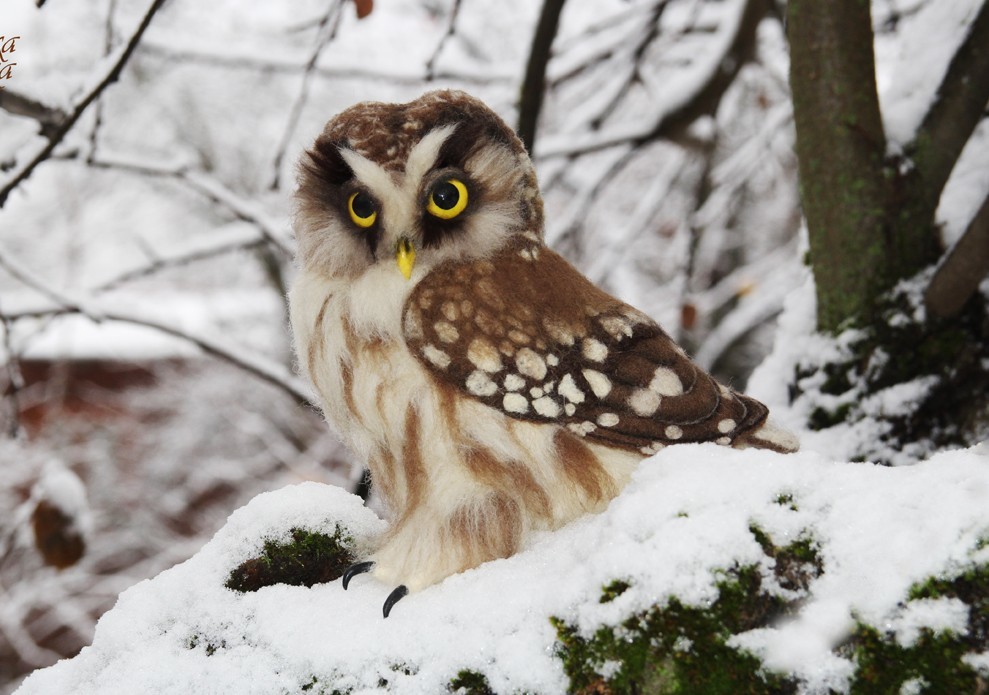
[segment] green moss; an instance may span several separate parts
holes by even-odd
[[[247,592],[256,591],[263,587],[275,584],[285,584],[297,586],[310,586],[331,581],[339,577],[354,560],[352,549],[353,540],[338,526],[332,535],[295,528],[291,530],[291,541],[287,543],[278,543],[274,541],[265,541],[261,556],[246,561],[232,571],[225,586],[236,591]]]
[[[558,638],[557,652],[570,679],[570,692],[598,693],[702,693],[711,695],[745,693],[786,693],[794,691],[794,684],[779,676],[765,672],[757,658],[728,646],[727,641],[731,635],[768,623],[782,611],[782,599],[763,593],[761,575],[755,566],[729,570],[718,584],[718,598],[708,607],[687,606],[674,596],[666,604],[629,617],[615,628],[601,627],[589,638],[582,637],[576,629],[557,618],[552,619]]]
[[[882,633],[872,626],[859,624],[844,651],[855,660],[857,667],[851,691],[855,695],[869,695],[876,693],[898,692],[903,683],[915,679],[924,683],[922,693],[966,693],[985,692],[989,687],[989,682],[961,659],[966,655],[989,651],[989,565],[973,566],[954,577],[932,577],[911,587],[906,601],[952,598],[960,600],[969,606],[968,621],[964,632],[922,630],[918,639],[909,648],[899,645],[892,634]]]
[[[450,682],[448,686],[448,690],[459,695],[496,695],[491,689],[486,678],[483,674],[470,670],[462,670]]]
[[[851,689],[851,695],[875,695],[900,692],[901,685],[916,678],[925,684],[921,692],[934,694],[947,693],[972,693],[981,692],[977,686],[979,679],[975,671],[960,659],[968,651],[957,635],[947,632],[937,634],[924,629],[915,644],[908,648],[899,645],[891,635],[880,634],[874,627],[859,625],[853,636],[855,647],[854,655],[857,667]]]
[[[788,508],[793,511],[798,511],[798,507],[794,500],[794,496],[790,493],[780,493],[774,500],[775,504]]]
[[[600,603],[607,603],[614,600],[630,588],[631,584],[623,580],[614,580],[603,588],[602,595],[599,600]]]

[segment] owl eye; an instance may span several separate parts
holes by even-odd
[[[448,178],[434,186],[427,202],[427,211],[434,216],[443,219],[451,219],[461,214],[468,204],[468,194],[466,186],[463,182],[455,178]]]
[[[378,214],[375,209],[374,202],[370,196],[362,191],[358,191],[350,195],[348,202],[348,211],[353,222],[358,226],[362,228],[370,228],[374,223]]]

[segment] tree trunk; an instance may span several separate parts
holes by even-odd
[[[937,245],[932,221],[934,210],[913,205],[917,178],[886,160],[886,146],[875,81],[873,39],[869,0],[792,0],[786,5],[791,56],[790,80],[793,97],[803,207],[807,223],[818,298],[818,329],[834,334],[847,325],[868,325],[875,317],[880,296],[900,279],[910,276],[936,259]]]

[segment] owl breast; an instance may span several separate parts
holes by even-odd
[[[399,577],[414,590],[489,559],[513,554],[528,531],[555,529],[582,513],[600,510],[625,482],[641,457],[587,443],[563,428],[514,419],[474,398],[467,398],[424,366],[402,338],[403,308],[415,285],[405,281],[399,303],[369,313],[366,303],[374,299],[363,292],[394,292],[388,288],[326,278],[303,271],[289,296],[299,364],[312,379],[325,415],[359,458],[369,463],[373,485],[394,518],[392,534],[408,532],[409,539],[385,538],[375,560],[378,575]],[[403,548],[392,557],[388,555],[389,548]],[[439,350],[433,358],[443,363]]]

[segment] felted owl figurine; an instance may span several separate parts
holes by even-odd
[[[289,297],[298,363],[313,382],[325,414],[359,458],[368,462],[373,482],[392,514],[392,524],[373,555],[344,574],[344,587],[363,570],[396,588],[384,606],[384,615],[401,596],[489,560],[513,555],[532,531],[558,528],[584,513],[600,511],[619,492],[640,460],[673,443],[712,441],[722,445],[792,451],[798,447],[792,435],[767,423],[767,407],[726,387],[698,368],[652,319],[597,288],[543,242],[543,207],[534,170],[523,145],[510,128],[482,102],[459,91],[434,91],[406,104],[360,103],[334,117],[301,159],[295,218],[299,273]]]

